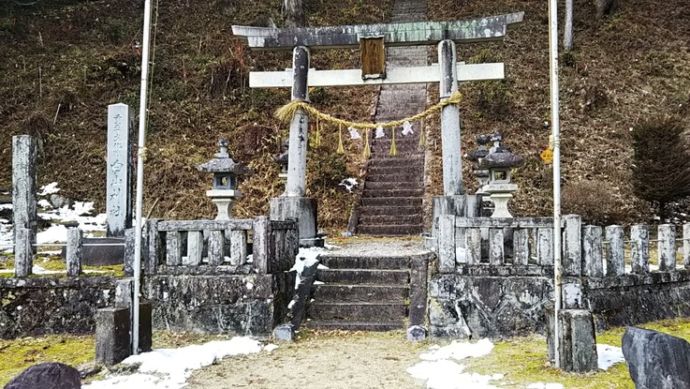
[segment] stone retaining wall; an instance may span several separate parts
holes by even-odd
[[[24,336],[36,336],[51,333],[89,333],[94,331],[95,327],[94,315],[97,309],[112,305],[115,301],[117,284],[116,279],[112,277],[102,277],[90,276],[73,278],[32,278],[28,279],[10,278],[0,278],[0,337],[6,339]]]
[[[209,333],[228,333],[259,336],[268,336],[276,325],[285,320],[288,305],[294,290],[294,273],[280,273],[278,274],[225,274],[205,275],[183,274],[167,275],[157,274],[146,278],[144,285],[145,290],[144,295],[153,304],[153,325],[155,329],[194,331]]]

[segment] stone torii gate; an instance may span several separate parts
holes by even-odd
[[[458,82],[504,79],[504,63],[474,64],[457,63],[456,44],[489,40],[499,40],[506,36],[507,25],[523,21],[524,12],[466,20],[435,22],[418,22],[283,29],[232,25],[233,35],[246,38],[249,48],[259,50],[293,49],[293,67],[284,71],[250,72],[249,83],[251,88],[269,88],[292,87],[292,101],[309,102],[308,88],[319,86],[354,86],[440,82],[440,99],[447,99],[458,90]],[[308,115],[299,108],[290,122],[287,183],[284,195],[271,201],[271,219],[298,219],[301,243],[308,245],[316,236],[317,229],[315,200],[305,197],[306,181],[306,162],[308,139]],[[455,104],[449,104],[442,109],[442,141],[444,198],[447,199],[445,209],[457,208],[456,199],[464,195],[459,107]],[[426,45],[437,44],[439,63],[426,66],[385,69],[385,47]],[[329,70],[310,69],[310,49],[331,49],[361,47],[363,69]]]

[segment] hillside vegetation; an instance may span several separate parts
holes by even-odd
[[[280,25],[280,0],[241,1],[215,0],[204,2],[172,0],[157,3],[153,76],[150,105],[145,213],[168,218],[209,217],[214,211],[203,195],[211,180],[194,167],[214,154],[219,136],[229,137],[234,158],[248,163],[254,172],[240,187],[245,196],[236,209],[239,217],[266,213],[269,199],[282,191],[277,166],[272,159],[287,128],[271,116],[275,109],[289,101],[288,90],[252,90],[247,87],[248,70],[279,70],[290,66],[291,52],[249,52],[243,43],[230,35],[231,24],[268,25],[272,20]],[[0,167],[0,188],[11,186],[11,135],[30,132],[41,140],[40,184],[57,180],[67,197],[95,200],[98,208],[104,208],[105,186],[106,106],[119,101],[138,107],[142,1],[127,0],[45,0],[28,7],[5,1],[0,10],[0,42],[4,54],[0,60]],[[631,128],[641,122],[672,115],[687,124],[690,83],[690,3],[683,0],[661,2],[624,0],[616,14],[598,21],[591,1],[575,0],[575,50],[561,56],[562,133],[564,201],[566,207],[601,208],[607,222],[630,222],[651,216],[648,206],[633,196],[631,180]],[[506,41],[458,45],[459,59],[471,62],[505,61],[507,80],[462,85],[463,148],[473,150],[475,135],[500,130],[511,148],[527,160],[515,175],[520,187],[513,204],[517,215],[548,215],[551,211],[551,171],[538,157],[549,141],[547,17],[545,0],[457,1],[429,0],[429,20],[444,20],[525,11],[525,22],[511,26]],[[326,128],[323,145],[309,153],[309,194],[318,198],[321,223],[328,228],[344,228],[352,205],[352,196],[336,185],[345,177],[361,175],[361,144],[346,143],[350,151],[343,156],[336,154],[337,130]],[[305,0],[308,23],[315,26],[386,21],[393,1],[344,1]],[[312,102],[325,111],[349,119],[370,120],[378,88],[311,89]],[[359,53],[348,49],[313,52],[313,68],[358,68]],[[438,119],[427,122],[429,132],[431,195],[442,191]],[[469,161],[464,161],[466,182],[471,189],[474,185]],[[436,62],[434,49],[430,48],[430,57]]]

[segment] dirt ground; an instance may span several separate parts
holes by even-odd
[[[264,389],[279,388],[322,388],[327,389],[348,388],[420,388],[423,383],[417,382],[406,372],[407,368],[420,361],[418,355],[429,347],[427,343],[413,344],[405,340],[405,333],[401,331],[385,333],[370,333],[334,331],[330,332],[309,333],[296,343],[282,344],[269,354],[261,353],[239,358],[228,358],[215,365],[195,372],[188,382],[188,388],[243,388],[247,387]]]

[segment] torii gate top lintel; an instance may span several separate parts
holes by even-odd
[[[458,42],[470,42],[484,40],[502,39],[506,34],[507,25],[523,21],[524,12],[463,20],[428,22],[412,22],[381,24],[333,26],[323,27],[293,28],[284,29],[233,25],[232,30],[235,36],[247,38],[248,46],[253,49],[291,49],[297,46],[305,46],[311,48],[335,48],[359,46],[361,38],[376,37],[383,37],[386,46],[407,46],[435,44],[442,40],[448,39]]]

